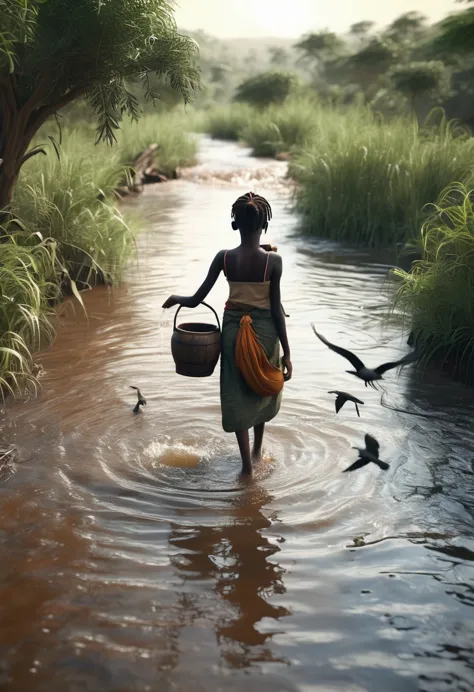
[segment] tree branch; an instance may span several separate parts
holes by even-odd
[[[81,85],[73,88],[54,103],[42,106],[37,110],[32,112],[29,118],[27,129],[27,132],[31,139],[45,121],[52,115],[79,97],[79,96],[87,91],[87,85]]]
[[[47,152],[42,148],[34,148],[34,149],[30,151],[22,157],[20,164],[20,167],[29,159],[40,153],[47,156]]]

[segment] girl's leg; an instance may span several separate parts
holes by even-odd
[[[242,460],[242,474],[252,475],[252,466],[251,459],[249,438],[249,434],[248,430],[241,430],[235,433],[237,438],[238,443]]]
[[[265,423],[261,423],[261,424],[254,426],[254,443],[252,453],[252,459],[255,460],[259,459],[261,456],[262,447],[264,432]]]

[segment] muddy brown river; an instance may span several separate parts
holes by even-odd
[[[388,373],[378,393],[344,372],[349,364],[317,341],[309,324],[314,321],[324,335],[355,350],[370,364],[378,364],[407,351],[399,322],[386,318],[388,258],[294,236],[297,222],[279,182],[283,165],[253,160],[246,149],[202,139],[200,166],[182,181],[149,187],[129,204],[141,211],[144,229],[122,285],[116,289],[99,288],[84,295],[88,316],[69,312],[51,349],[38,357],[45,370],[37,400],[9,402],[0,420],[0,447],[16,446],[18,461],[3,469],[0,485],[0,688],[6,692],[270,691],[333,692],[471,692],[474,687],[474,392],[435,373],[417,373],[411,367]],[[268,196],[275,210],[268,236],[284,257],[283,301],[287,312],[294,376],[285,389],[281,413],[268,427],[265,457],[250,484],[239,481],[240,462],[235,438],[221,430],[218,370],[211,378],[194,380],[176,375],[170,349],[173,316],[160,308],[168,294],[194,292],[216,251],[237,243],[230,226],[230,206],[236,197],[250,188]],[[360,445],[367,431],[379,439],[382,458],[391,464],[386,474],[372,465],[352,474],[341,473],[356,457],[351,445]],[[347,390],[363,399],[360,420],[349,404],[336,416],[331,389]],[[141,415],[133,416],[134,394],[129,385],[140,386],[149,402]],[[226,298],[226,282],[222,277],[208,299],[221,312]],[[202,307],[192,317],[208,318]]]

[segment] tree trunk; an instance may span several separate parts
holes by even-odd
[[[39,127],[28,125],[26,115],[20,110],[16,110],[8,114],[9,117],[3,117],[3,121],[12,123],[11,127],[5,129],[1,134],[3,145],[0,149],[0,223],[8,217],[15,187],[25,155],[30,144]],[[0,227],[0,236],[5,233]]]
[[[0,224],[3,224],[10,217],[10,208],[16,183],[19,175],[23,157],[29,144],[29,140],[25,136],[16,138],[6,133],[6,139],[7,143],[3,151],[0,152],[0,157],[2,161],[0,168]],[[6,233],[0,225],[0,237]]]

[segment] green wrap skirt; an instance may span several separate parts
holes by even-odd
[[[247,429],[259,424],[267,422],[274,418],[280,410],[282,392],[273,397],[261,397],[248,387],[235,362],[235,352],[236,340],[241,318],[246,314],[250,314],[257,337],[271,363],[277,367],[281,367],[279,339],[270,309],[254,308],[246,311],[234,310],[225,310],[222,325],[220,390],[222,414],[222,424],[225,432],[234,432]]]

